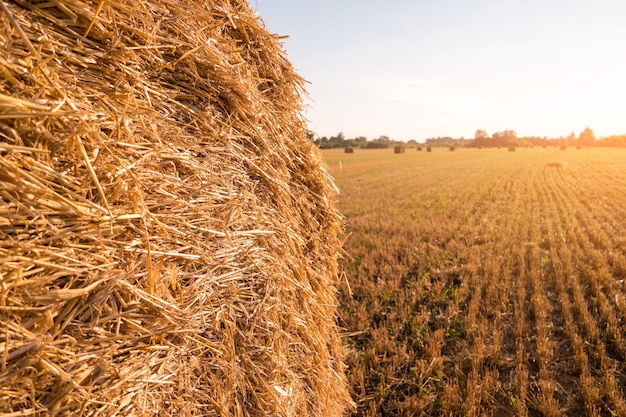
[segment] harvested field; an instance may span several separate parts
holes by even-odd
[[[345,329],[345,342],[350,346],[348,375],[358,416],[408,415],[523,416],[626,416],[626,221],[626,150],[586,149],[570,153],[551,147],[547,149],[519,149],[514,154],[495,149],[459,149],[456,153],[437,148],[430,154],[414,152],[399,160],[386,152],[364,151],[349,160],[336,151],[323,152],[340,189],[339,209],[346,215],[349,235],[343,267],[349,285],[342,288],[340,325]]]

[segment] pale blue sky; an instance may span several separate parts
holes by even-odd
[[[332,136],[341,131],[348,137],[367,136],[370,140],[384,134],[396,140],[423,140],[428,137],[445,136],[472,138],[477,129],[485,129],[489,134],[507,129],[516,130],[519,136],[566,136],[573,131],[577,134],[588,126],[599,136],[626,134],[626,0],[278,0],[249,0],[271,33],[290,36],[283,45],[297,72],[309,81],[306,116],[310,127],[320,136]]]

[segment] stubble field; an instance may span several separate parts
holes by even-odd
[[[410,149],[398,156],[391,150],[357,150],[352,155],[338,150],[324,151],[324,157],[340,189],[339,208],[346,217],[348,234],[342,263],[346,282],[340,290],[340,324],[345,331],[344,339],[349,348],[348,375],[358,416],[408,415],[527,416],[626,416],[626,196],[626,150],[559,148],[527,148],[508,153],[506,149],[435,149],[431,154]],[[559,161],[561,168],[547,165]]]

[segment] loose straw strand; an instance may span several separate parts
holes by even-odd
[[[0,0],[0,6],[20,35],[23,40],[26,44],[29,50],[34,56],[39,56],[36,50],[21,27],[15,19],[7,7],[2,0]]]
[[[95,23],[96,20],[104,5],[104,0],[101,0],[99,3],[92,20],[90,24],[86,30],[83,36],[86,38]]]

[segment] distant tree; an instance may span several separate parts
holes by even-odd
[[[328,148],[329,148],[328,144],[327,146],[328,138],[324,136],[322,137],[318,137],[318,139],[315,139],[314,142],[315,145],[318,146],[323,149]]]
[[[360,136],[354,139],[355,146],[364,147],[366,146],[367,142],[367,138],[364,136]]]
[[[348,146],[344,135],[341,131],[335,136],[328,138],[325,136],[318,139],[313,142],[322,149],[329,149],[343,147]]]
[[[493,134],[492,142],[493,146],[506,147],[513,146],[517,146],[518,142],[516,138],[517,134],[514,130],[505,130],[501,132],[497,132]]]
[[[387,136],[382,135],[382,136],[372,140],[372,141],[367,143],[367,148],[388,148],[392,142],[390,138]]]
[[[479,129],[475,132],[475,139],[480,140],[484,140],[489,138],[489,137],[488,133],[485,130]]]
[[[374,140],[375,141],[368,141],[365,147],[365,148],[370,149],[377,149],[388,148],[389,146],[390,145],[386,143],[382,143]]]
[[[391,139],[388,136],[382,135],[375,139],[373,141],[384,144],[389,144],[391,143]]]
[[[609,136],[597,141],[597,145],[601,146],[612,147],[626,147],[626,135],[615,135],[613,136]]]
[[[480,148],[492,146],[491,141],[491,139],[486,131],[481,129],[478,129],[475,133],[474,137],[476,138],[467,146],[474,147]]]
[[[593,132],[590,128],[586,127],[584,131],[580,133],[580,134],[577,141],[577,145],[580,146],[594,146],[596,143],[596,139]]]
[[[433,145],[445,146],[449,146],[455,144],[458,140],[448,136],[444,136],[446,137],[428,138],[425,141],[425,143]]]

